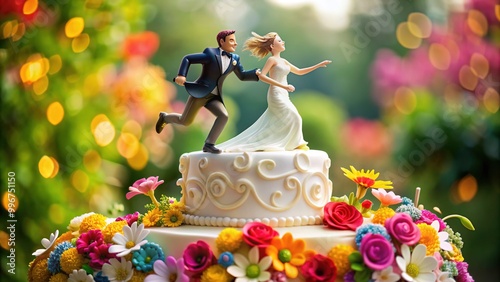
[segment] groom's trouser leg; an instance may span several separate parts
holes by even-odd
[[[226,109],[222,102],[218,98],[214,98],[209,101],[205,106],[210,112],[216,116],[216,119],[210,131],[208,137],[207,135],[206,143],[214,144],[222,132],[228,120],[228,114]]]
[[[191,124],[194,120],[199,110],[206,104],[207,100],[204,98],[196,98],[189,96],[184,109],[182,115],[177,113],[172,113],[167,115],[166,118],[167,123],[172,123],[179,124],[187,126]]]

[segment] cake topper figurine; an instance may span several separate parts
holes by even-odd
[[[224,80],[230,73],[234,72],[239,79],[243,81],[259,81],[258,70],[245,71],[240,63],[240,58],[237,54],[233,53],[238,45],[236,39],[234,30],[223,30],[216,36],[219,48],[206,48],[202,53],[190,54],[185,56],[182,60],[179,69],[178,74],[173,81],[179,85],[184,86],[189,96],[182,114],[160,112],[158,120],[156,124],[156,132],[160,133],[166,124],[171,123],[186,125],[190,125],[193,121],[198,111],[203,107],[207,108],[212,114],[217,117],[206,139],[202,151],[217,154],[222,152],[214,144],[224,128],[228,120],[228,113],[223,103],[222,92],[222,88]],[[193,82],[187,82],[186,77],[191,64],[202,64],[201,76]]]
[[[325,60],[315,65],[304,68],[298,68],[288,61],[280,56],[285,49],[285,43],[276,32],[270,32],[262,37],[252,31],[252,37],[246,40],[244,50],[248,50],[255,56],[261,59],[271,53],[259,75],[260,80],[270,84],[267,94],[268,107],[255,123],[235,137],[218,145],[219,148],[227,152],[250,151],[277,151],[301,149],[308,150],[307,142],[303,140],[302,129],[302,120],[296,108],[290,100],[288,92],[292,92],[296,89],[287,82],[287,76],[290,72],[299,75],[303,75],[322,67],[326,67],[331,61]],[[269,71],[269,77],[266,75]]]

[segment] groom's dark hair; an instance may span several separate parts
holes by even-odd
[[[222,30],[224,31],[220,31],[217,35],[217,42],[220,48],[221,45],[220,42],[221,39],[225,41],[225,38],[230,35],[235,33],[237,31],[233,30]]]

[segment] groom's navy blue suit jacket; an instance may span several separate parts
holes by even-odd
[[[196,98],[202,98],[212,93],[217,85],[220,96],[222,100],[222,86],[227,75],[234,71],[238,78],[243,81],[258,81],[259,79],[255,72],[256,70],[245,71],[240,63],[240,57],[236,54],[232,53],[230,62],[228,68],[222,73],[221,68],[222,64],[220,52],[220,48],[206,48],[202,53],[190,54],[185,56],[182,60],[179,69],[178,75],[186,77],[191,64],[202,64],[202,71],[199,77],[193,82],[185,82],[185,87],[188,94]]]

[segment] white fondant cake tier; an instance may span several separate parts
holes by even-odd
[[[331,161],[325,152],[316,150],[297,150],[293,151],[267,152],[249,152],[214,154],[199,152],[186,153],[181,156],[179,168],[182,176],[177,183],[182,189],[182,201],[186,207],[185,223],[190,225],[213,226],[225,226],[242,227],[246,222],[255,221],[260,221],[275,227],[310,225],[322,224],[323,207],[329,201],[332,194],[332,184],[328,176]]]
[[[160,228],[162,227],[147,228],[150,232],[147,239],[150,241],[158,243],[163,249],[165,253],[176,258],[182,257],[184,250],[190,243],[194,243],[200,240],[205,242],[210,245],[211,249],[216,252],[215,240],[219,234],[225,227],[193,226],[185,225],[173,228]],[[346,230],[333,230],[323,226],[315,225],[317,226],[307,226],[279,227],[273,229],[279,233],[280,238],[287,232],[292,233],[294,239],[303,239],[306,244],[306,249],[311,249],[321,254],[327,255],[331,248],[337,245],[342,244],[349,245],[355,248],[355,232]]]

